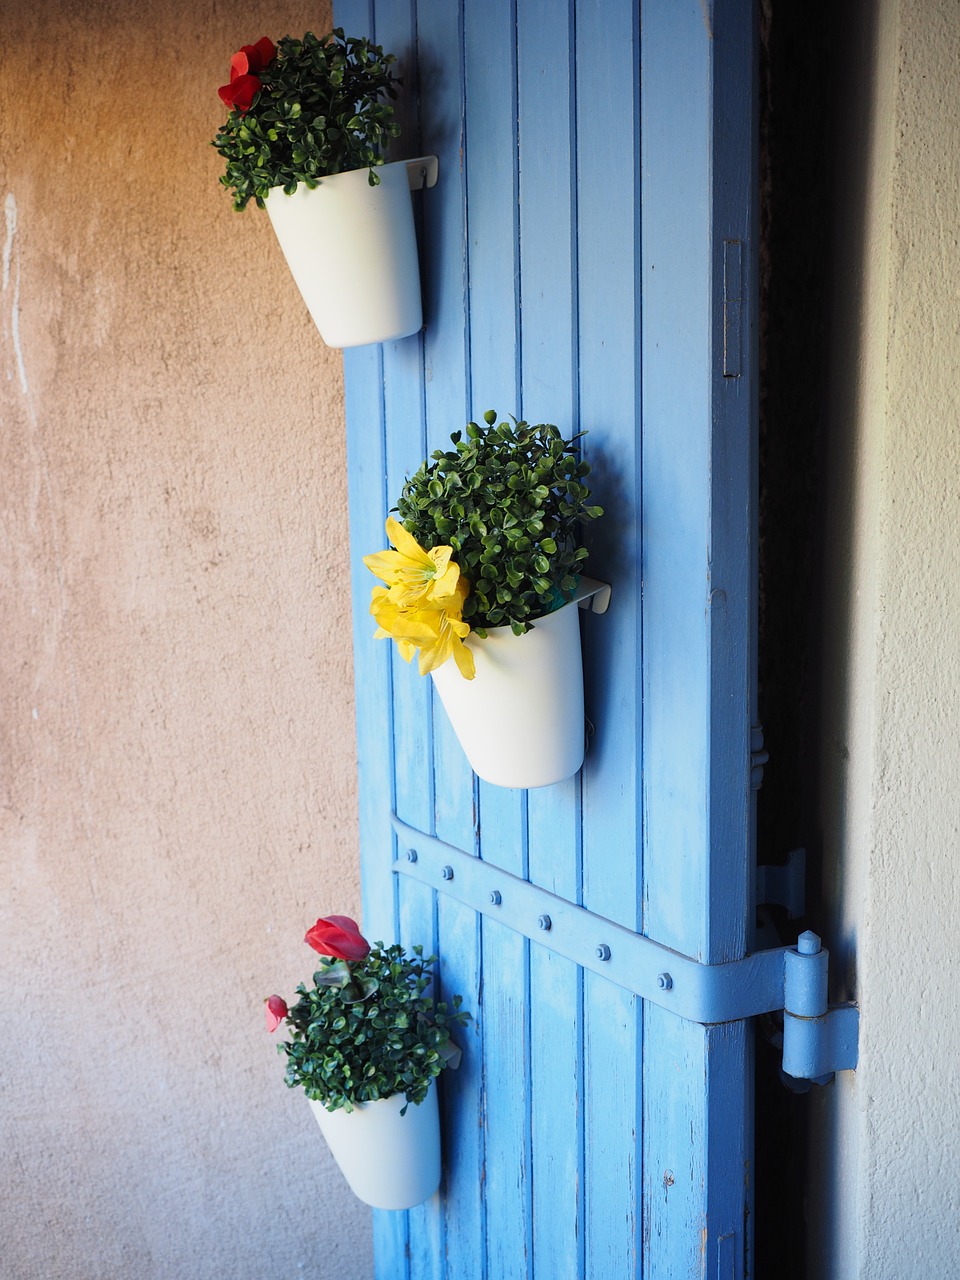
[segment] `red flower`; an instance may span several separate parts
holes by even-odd
[[[305,935],[305,942],[322,955],[352,961],[360,960],[366,957],[371,949],[370,944],[363,938],[355,921],[348,917],[337,915],[332,915],[325,918],[318,919],[316,923]]]
[[[239,76],[228,84],[222,84],[217,92],[227,105],[237,109],[241,115],[246,115],[250,109],[256,96],[260,91],[260,80],[255,76]]]
[[[258,75],[273,59],[276,53],[275,45],[266,37],[262,37],[256,44],[243,46],[231,59],[231,82],[240,76],[246,74]]]
[[[255,96],[262,86],[258,75],[274,58],[276,51],[275,45],[267,37],[263,37],[254,45],[246,45],[233,55],[230,66],[230,83],[219,88],[218,93],[224,103],[244,114],[249,110]]]
[[[274,1032],[288,1013],[288,1007],[283,998],[277,995],[272,995],[265,1000],[266,1010],[266,1025],[268,1032]]]
[[[218,93],[224,103],[229,107],[237,109],[241,115],[246,114],[252,104],[254,98],[262,85],[257,75],[245,74],[233,79],[230,84],[219,88]]]

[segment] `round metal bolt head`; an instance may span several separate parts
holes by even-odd
[[[454,877],[454,872],[452,866],[447,865],[442,868],[442,878],[446,881],[451,881]]]
[[[598,959],[602,961],[607,961],[610,959],[611,953],[609,946],[602,944],[595,949],[595,954]]]
[[[500,905],[502,900],[501,894],[499,890],[490,891],[489,900],[492,905]]]
[[[551,929],[552,925],[551,919],[549,915],[544,914],[539,916],[538,920],[538,924],[541,930],[547,931]]]
[[[413,863],[417,862],[418,856],[417,850],[413,849],[408,849],[406,855],[408,862]]]
[[[668,973],[662,973],[658,975],[657,981],[659,989],[670,990],[674,984],[671,975]]]

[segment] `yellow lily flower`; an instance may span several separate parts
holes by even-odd
[[[427,601],[438,602],[454,594],[460,575],[459,566],[451,560],[452,548],[448,546],[435,547],[426,552],[398,521],[391,517],[386,520],[386,534],[395,550],[388,550],[363,557],[363,562],[389,589],[391,600],[402,608],[409,608]]]
[[[461,610],[468,591],[467,585],[461,579],[452,595],[441,601],[431,602],[408,608],[397,606],[386,587],[373,588],[370,610],[378,624],[376,638],[390,637],[395,640],[402,657],[409,662],[419,649],[419,673],[424,675],[435,669],[452,657],[464,678],[474,679],[475,665],[472,652],[462,643],[470,631],[469,624],[461,619]]]
[[[475,675],[475,665],[472,651],[462,642],[470,632],[470,625],[451,615],[446,611],[437,609],[418,611],[420,617],[430,628],[433,634],[431,642],[420,645],[419,672],[424,675],[440,666],[452,657],[464,678],[473,679]]]
[[[434,637],[434,632],[427,626],[417,621],[410,610],[403,610],[390,599],[388,589],[384,587],[375,587],[372,592],[370,612],[378,624],[374,639],[393,638],[396,642],[401,655],[409,664],[421,643],[430,643]]]

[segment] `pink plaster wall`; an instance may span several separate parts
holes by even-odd
[[[263,1028],[262,997],[289,992],[312,968],[301,934],[320,913],[359,911],[341,356],[323,347],[286,271],[264,214],[232,212],[209,141],[223,116],[216,92],[240,43],[330,26],[327,4],[306,17],[298,5],[252,0],[241,9],[207,0],[120,0],[67,7],[56,0],[5,1],[0,49],[0,194],[5,214],[0,313],[0,597],[4,627],[0,658],[0,999],[0,1271],[6,1280],[311,1277],[361,1280],[371,1274],[368,1213],[347,1194],[301,1098],[282,1085],[282,1063]]]

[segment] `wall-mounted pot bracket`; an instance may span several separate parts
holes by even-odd
[[[830,1007],[827,998],[828,953],[814,933],[802,933],[796,946],[763,950],[724,964],[704,964],[504,871],[488,858],[483,860],[415,829],[393,816],[391,821],[398,841],[392,869],[459,901],[553,951],[682,1018],[705,1025],[743,1020],[782,1010],[784,1018],[784,1071],[793,1076],[824,1084],[835,1071],[855,1069],[858,1059],[859,1012],[855,1004]]]
[[[407,166],[409,186],[411,191],[434,187],[438,179],[438,158],[434,154],[410,159],[406,161]]]

